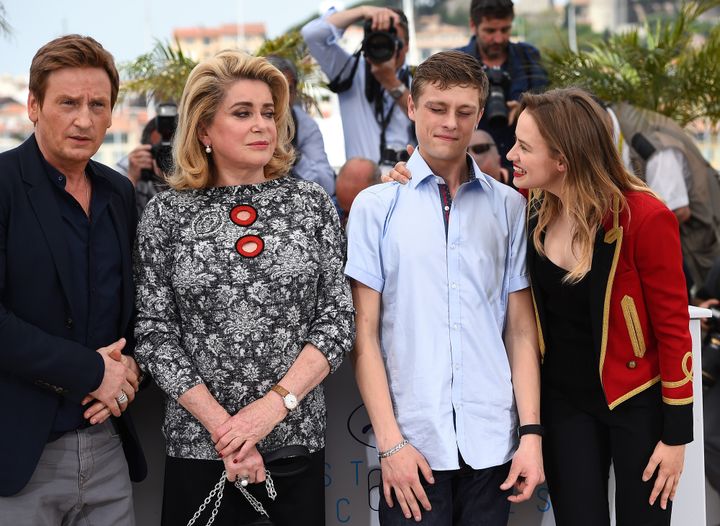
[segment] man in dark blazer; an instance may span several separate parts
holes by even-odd
[[[0,424],[0,522],[16,526],[46,524],[133,525],[134,521],[130,480],[142,480],[146,473],[145,461],[129,416],[124,413],[137,391],[140,372],[132,357],[133,284],[131,270],[131,250],[137,221],[132,183],[109,168],[90,160],[102,144],[118,93],[119,80],[112,56],[91,38],[71,34],[46,44],[35,54],[30,71],[28,113],[36,132],[18,148],[0,154]]]

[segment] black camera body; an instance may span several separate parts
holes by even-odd
[[[383,63],[393,58],[396,52],[403,47],[403,41],[397,36],[397,30],[394,26],[392,18],[390,21],[390,26],[386,31],[372,30],[372,20],[369,19],[364,22],[364,35],[361,49],[365,56],[370,62],[377,63]]]
[[[177,105],[174,103],[163,103],[158,105],[155,120],[155,129],[161,137],[160,142],[152,145],[150,152],[158,167],[163,174],[168,174],[173,170],[172,149],[172,142],[175,131],[177,127],[178,116]],[[157,178],[152,170],[142,170],[141,175],[141,179],[146,180],[153,180]]]
[[[489,81],[489,93],[485,108],[485,113],[489,126],[493,128],[508,127],[508,111],[507,102],[511,85],[511,78],[509,74],[500,67],[496,66],[490,67],[485,66],[484,69]]]
[[[379,165],[384,166],[389,166],[393,167],[399,162],[407,162],[410,156],[406,151],[401,149],[397,150],[392,148],[385,148],[382,153],[381,158]]]

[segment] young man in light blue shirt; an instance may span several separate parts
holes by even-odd
[[[409,524],[414,520],[431,526],[476,525],[482,516],[483,525],[506,525],[510,502],[526,501],[543,478],[539,400],[539,354],[534,314],[525,263],[525,200],[517,192],[480,171],[466,150],[487,98],[488,82],[478,61],[466,54],[450,50],[432,56],[417,68],[408,105],[409,116],[415,123],[419,146],[407,164],[414,178],[405,186],[393,182],[368,188],[356,198],[349,218],[347,275],[352,279],[358,337],[353,355],[358,385],[373,426],[382,469],[383,498],[379,509],[382,526]]]

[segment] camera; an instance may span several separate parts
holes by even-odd
[[[366,58],[372,62],[377,63],[382,63],[392,59],[396,52],[403,47],[403,41],[397,36],[397,31],[391,18],[390,23],[390,27],[385,31],[374,31],[372,28],[372,20],[367,19],[364,24],[364,35],[361,48]]]
[[[489,81],[489,94],[485,108],[485,113],[490,127],[495,128],[506,127],[508,124],[508,112],[507,101],[511,84],[511,77],[506,71],[497,66],[484,68]]]
[[[404,149],[385,148],[382,153],[379,165],[385,165],[394,167],[397,162],[408,162],[410,155]]]
[[[163,103],[158,105],[155,120],[155,129],[161,137],[160,143],[153,144],[150,151],[160,170],[164,174],[169,174],[172,170],[173,166],[172,153],[172,140],[177,126],[178,116],[177,105],[174,103]],[[142,170],[141,177],[144,181],[158,179],[152,170]]]
[[[710,308],[711,316],[708,321],[709,329],[703,341],[702,350],[702,383],[704,388],[708,388],[713,386],[720,375],[720,308],[716,306]]]

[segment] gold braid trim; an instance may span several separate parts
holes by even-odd
[[[660,375],[658,375],[652,379],[644,384],[630,391],[624,395],[614,401],[608,406],[610,410],[614,409],[616,407],[620,404],[652,386],[657,383],[661,379]]]
[[[693,402],[693,396],[681,399],[673,399],[663,396],[662,398],[663,402],[669,405],[685,405],[689,404]]]
[[[631,296],[625,295],[621,301],[621,306],[635,356],[639,358],[643,358],[646,351],[646,347],[639,318],[634,300]]]
[[[685,376],[682,380],[672,382],[668,381],[669,382],[663,381],[662,383],[662,387],[671,389],[676,388],[683,386],[689,382],[692,381],[693,377],[692,371],[689,370],[688,363],[692,356],[692,352],[688,351],[684,356],[682,360],[682,371]]]
[[[615,276],[617,265],[619,259],[623,236],[623,229],[619,224],[619,215],[617,198],[613,198],[614,209],[613,228],[605,234],[604,242],[610,244],[616,242],[615,250],[606,288],[603,315],[603,320],[599,367],[600,378],[602,379],[602,373],[604,366],[607,345],[610,305],[613,284]]]

